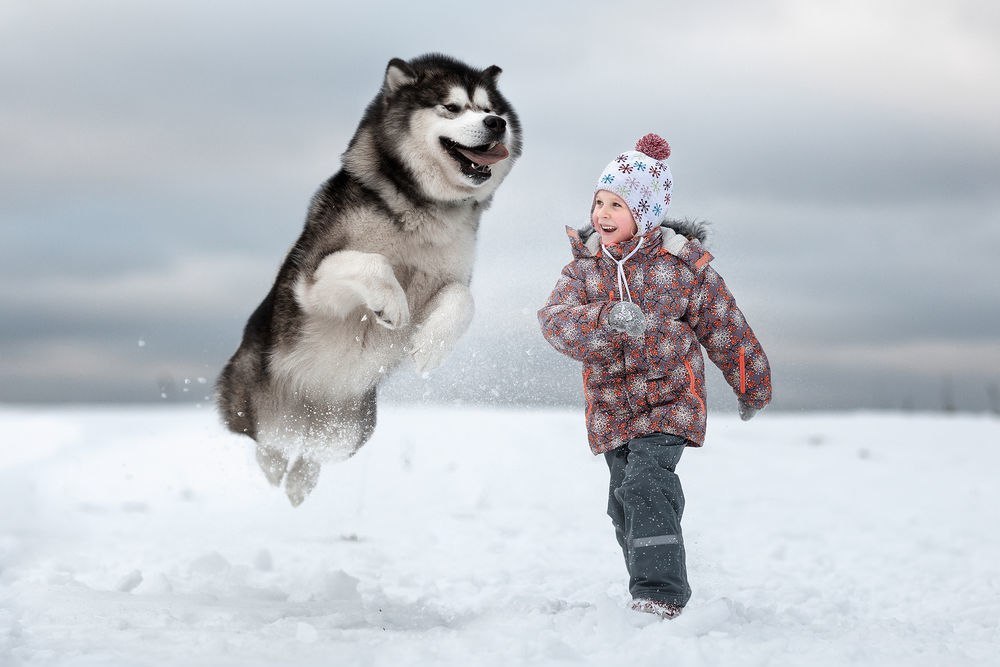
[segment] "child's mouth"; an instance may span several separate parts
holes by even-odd
[[[608,225],[600,224],[599,226],[599,230],[605,233],[612,233],[617,231],[617,226]]]

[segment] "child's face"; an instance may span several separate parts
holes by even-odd
[[[596,193],[592,213],[592,226],[600,234],[603,245],[608,246],[622,242],[632,238],[637,233],[637,227],[633,217],[625,201],[617,195],[607,190],[601,190]]]

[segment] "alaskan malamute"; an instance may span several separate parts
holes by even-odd
[[[219,408],[227,428],[255,439],[257,460],[271,484],[282,484],[293,506],[300,504],[316,484],[321,463],[350,457],[369,439],[376,422],[376,387],[382,378],[408,356],[419,374],[437,366],[469,325],[474,307],[469,288],[479,218],[521,151],[521,131],[516,113],[497,88],[498,66],[477,70],[444,55],[430,54],[408,61],[393,59],[388,63],[382,88],[370,104],[342,159],[342,169],[328,180],[313,197],[302,234],[288,254],[270,291],[246,323],[241,344],[216,382]]]

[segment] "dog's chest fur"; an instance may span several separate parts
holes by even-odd
[[[410,214],[395,222],[374,211],[359,215],[355,223],[348,226],[351,237],[351,247],[366,252],[378,253],[388,258],[407,297],[415,321],[420,321],[427,302],[442,285],[450,282],[469,283],[474,259],[476,234],[480,213],[480,209],[454,208],[436,214],[426,213]]]
[[[292,345],[274,352],[270,362],[278,380],[288,391],[314,396],[325,395],[333,399],[361,394],[401,362],[409,351],[409,339],[427,314],[427,308],[434,296],[444,285],[457,282],[468,286],[474,259],[476,232],[481,209],[457,209],[450,215],[411,217],[394,221],[379,211],[364,209],[345,212],[336,225],[348,234],[348,247],[361,252],[381,254],[387,258],[406,295],[413,322],[409,327],[393,330],[379,326],[363,307],[341,321],[303,313],[299,334]],[[337,384],[330,383],[330,378],[337,378]]]

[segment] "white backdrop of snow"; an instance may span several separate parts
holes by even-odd
[[[607,473],[603,459],[590,456],[579,412],[383,406],[375,437],[353,460],[327,466],[313,495],[297,510],[255,470],[248,440],[225,433],[209,409],[0,409],[0,665],[544,664],[799,665],[988,665],[1000,660],[1000,484],[1000,421],[986,417],[899,416],[871,414],[762,415],[745,425],[730,415],[712,416],[706,448],[687,451],[678,469],[689,501],[684,521],[693,597],[683,617],[668,622],[627,610],[626,573],[605,509]]]

